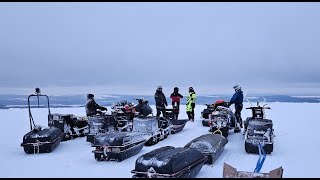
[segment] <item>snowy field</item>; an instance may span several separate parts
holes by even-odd
[[[127,178],[133,177],[130,171],[134,169],[135,161],[139,156],[159,147],[168,146],[182,147],[191,140],[201,135],[208,133],[208,127],[203,127],[200,120],[201,112],[206,106],[201,105],[196,105],[196,118],[195,122],[188,122],[183,130],[177,134],[168,136],[168,138],[151,147],[144,146],[140,153],[121,162],[106,161],[98,162],[94,159],[93,149],[85,137],[63,142],[51,153],[39,154],[25,154],[21,146],[22,138],[30,129],[29,124],[28,109],[8,109],[0,110],[0,116],[2,129],[0,132],[0,142],[1,146],[0,151],[0,178],[27,177],[77,177],[82,178],[86,177],[115,178],[122,177]],[[281,166],[284,168],[284,172],[283,177],[293,178],[294,177],[320,177],[319,167],[315,164],[320,161],[319,151],[320,143],[317,126],[320,121],[317,117],[320,107],[320,103],[270,103],[271,110],[266,110],[266,117],[273,120],[276,138],[275,136],[274,152],[268,155],[260,172],[267,172]],[[235,134],[231,130],[228,139],[229,141],[225,148],[223,153],[213,165],[204,165],[196,178],[210,177],[215,178],[222,178],[223,164],[225,162],[242,171],[253,171],[256,165],[259,156],[255,154],[246,154],[244,147],[244,138],[242,133]],[[38,109],[34,108],[32,112],[36,124],[47,126],[47,109]],[[69,113],[84,117],[85,113],[84,108],[52,108],[50,113]],[[186,118],[185,106],[181,106],[181,110],[179,118]],[[243,120],[250,115],[250,110],[243,109],[242,114]],[[250,103],[245,103],[244,108],[249,107]]]

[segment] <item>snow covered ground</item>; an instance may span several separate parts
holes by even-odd
[[[166,139],[151,147],[144,146],[140,153],[121,162],[106,161],[102,162],[97,162],[94,157],[90,143],[86,142],[86,138],[78,138],[74,140],[63,142],[51,153],[29,155],[24,153],[23,149],[20,145],[23,135],[27,133],[30,129],[29,124],[28,109],[0,109],[0,116],[2,129],[0,132],[0,178],[27,177],[99,177],[103,178],[122,177],[133,177],[130,171],[134,169],[135,161],[139,156],[159,147],[170,145],[170,146],[181,147],[193,139],[201,135],[208,133],[208,127],[203,127],[201,123],[200,115],[205,106],[201,105],[196,105],[196,118],[195,122],[188,122],[183,130],[177,134],[171,135]],[[316,163],[320,161],[318,154],[320,143],[317,126],[319,123],[318,112],[320,108],[320,103],[270,103],[271,110],[266,111],[267,118],[272,119],[274,123],[275,135],[275,139],[274,150],[272,154],[268,155],[260,172],[267,172],[281,166],[284,168],[284,172],[283,177],[320,177],[320,173],[319,168]],[[222,178],[223,164],[225,162],[233,166],[242,171],[253,171],[258,160],[259,156],[254,154],[247,154],[244,149],[243,133],[234,134],[231,130],[228,139],[229,141],[225,148],[223,153],[213,165],[204,165],[197,176],[199,178],[207,177],[218,178]],[[36,109],[32,109],[34,119],[36,124],[47,125],[47,109]],[[52,108],[50,113],[69,113],[81,116],[85,115],[85,108]],[[186,118],[185,106],[181,106],[180,118]],[[243,120],[250,115],[250,110],[244,109],[242,115]],[[249,103],[245,103],[244,108],[249,106]]]

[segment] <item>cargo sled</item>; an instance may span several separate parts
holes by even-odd
[[[188,148],[193,148],[200,151],[201,152],[206,156],[208,157],[208,160],[205,162],[208,164],[213,164],[219,157],[222,153],[226,144],[228,143],[228,140],[223,136],[219,134],[207,134],[203,135],[194,139],[188,143],[183,147]]]
[[[251,172],[241,171],[237,171],[237,169],[226,163],[224,163],[223,172],[223,178],[282,178],[283,174],[283,168],[281,167],[275,169],[270,171],[269,173],[261,173]]]
[[[153,116],[149,116],[145,117],[140,117],[134,118],[133,123],[133,128],[132,132],[138,132],[150,137],[145,144],[145,145],[150,146],[156,144],[160,141],[168,137],[168,136],[172,130],[172,126],[168,121],[168,120],[162,117],[158,118]]]
[[[95,147],[96,149],[92,151],[96,160],[99,161],[108,160],[106,161],[112,160],[120,162],[121,161],[135,155],[139,153],[143,147],[146,141],[149,137],[146,137],[142,134],[134,132],[125,132],[116,131],[112,132],[109,132],[105,134],[100,134],[95,137],[95,140],[91,147]]]
[[[90,116],[86,118],[88,118],[88,122],[89,130],[86,141],[92,143],[94,143],[95,136],[99,134],[103,134],[109,131],[109,123],[108,119],[112,118],[112,116],[106,115],[100,115],[96,116]]]
[[[179,115],[178,109],[175,105],[174,107],[170,109],[170,108],[165,109],[166,111],[166,120],[167,118],[170,122],[172,126],[172,129],[171,134],[174,134],[179,132],[184,128],[186,124],[189,120],[187,119],[177,119],[177,112]]]
[[[191,148],[175,148],[171,146],[166,146],[154,150],[141,156],[137,158],[135,165],[135,169],[130,172],[134,173],[133,178],[194,178],[200,171],[202,167],[207,160],[207,156],[205,156],[199,151],[195,149]]]
[[[247,109],[251,109],[252,111],[252,117],[248,117],[245,122],[244,124],[245,132],[244,131],[245,139],[245,148],[246,152],[251,153],[259,153],[258,144],[260,143],[263,147],[264,151],[268,154],[269,154],[273,151],[274,137],[273,130],[274,132],[273,126],[273,122],[269,119],[265,119],[265,114],[264,110],[266,109],[270,109],[270,107],[265,107],[265,105],[261,107],[257,101],[257,106],[253,107],[245,108]]]
[[[44,128],[38,125],[35,125],[32,115],[31,111],[30,102],[30,98],[33,97],[37,97],[38,99],[38,108],[39,106],[39,98],[42,97],[46,97],[48,109],[48,120],[51,115],[50,108],[49,97],[46,95],[41,95],[40,93],[40,89],[36,87],[36,93],[34,94],[29,95],[28,100],[29,117],[30,123],[30,132],[29,132],[23,136],[23,141],[20,145],[24,148],[24,152],[28,154],[37,153],[49,153],[53,151],[60,143],[63,137],[64,137],[64,133],[59,129],[55,127],[48,127]]]
[[[48,126],[50,127],[54,127],[59,128],[63,133],[64,131],[64,136],[62,140],[63,141],[65,141],[79,137],[83,137],[87,135],[89,131],[89,127],[86,118],[84,118],[78,117],[72,114],[64,114],[54,113],[49,116]]]

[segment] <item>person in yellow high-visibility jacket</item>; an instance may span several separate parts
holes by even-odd
[[[188,119],[192,121],[194,121],[194,116],[195,118],[194,111],[196,98],[196,94],[193,88],[191,87],[189,87],[189,94],[187,100],[186,108],[186,112],[188,116]]]

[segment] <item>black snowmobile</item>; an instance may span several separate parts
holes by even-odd
[[[109,132],[105,134],[100,134],[96,136],[95,135],[95,140],[91,147],[96,147],[94,148],[96,149],[92,151],[96,160],[99,161],[108,160],[106,161],[112,160],[120,162],[121,161],[135,155],[139,153],[143,147],[145,143],[149,137],[145,137],[143,134],[135,132],[125,132],[115,131],[113,132]]]
[[[214,104],[204,104],[208,107],[201,112],[202,124],[204,126],[209,126],[209,121],[211,121],[210,117],[213,111],[215,111],[216,107],[219,106],[227,107],[228,109],[228,103],[223,100],[216,100]]]
[[[248,117],[245,122],[244,125],[245,144],[245,148],[246,152],[251,153],[259,153],[258,143],[259,144],[260,143],[267,154],[269,154],[273,151],[274,137],[273,130],[274,132],[273,126],[273,122],[269,119],[265,119],[265,109],[270,109],[270,107],[265,107],[265,105],[261,107],[257,101],[257,106],[252,106],[245,109],[251,109],[252,111],[252,117]]]
[[[172,125],[172,129],[171,134],[174,134],[179,132],[184,128],[186,124],[189,120],[187,119],[179,119],[177,118],[179,113],[179,110],[177,106],[173,106],[173,108],[171,109],[168,108],[164,110],[166,110],[166,119],[168,119]]]
[[[131,131],[132,129],[132,121],[135,115],[135,111],[134,104],[123,100],[111,106],[112,111],[111,112],[112,117],[113,115],[114,123],[114,129],[118,131]]]
[[[38,99],[38,108],[39,106],[39,97],[46,97],[47,101],[48,109],[48,121],[51,114],[50,110],[49,97],[46,95],[41,95],[40,90],[39,88],[36,88],[36,93],[34,94],[29,95],[28,100],[29,117],[30,123],[30,130],[32,130],[23,136],[23,141],[20,145],[24,148],[24,152],[28,154],[35,153],[49,153],[53,151],[60,143],[63,137],[64,137],[64,133],[58,128],[54,127],[47,127],[43,128],[42,126],[36,125],[35,125],[31,112],[30,101],[30,97],[37,97]]]
[[[217,133],[221,133],[223,136],[227,138],[229,133],[229,129],[234,129],[234,132],[237,133],[241,131],[241,129],[237,126],[236,119],[233,112],[230,110],[229,106],[223,105],[226,103],[217,103],[215,106],[214,111],[209,115],[209,119],[208,123],[210,128],[209,131],[210,132],[214,133],[213,134]]]
[[[72,114],[64,114],[54,113],[49,116],[48,126],[51,127],[56,127],[60,129],[65,135],[62,140],[63,141],[65,141],[79,137],[83,137],[87,135],[89,131],[89,128],[88,123],[86,119],[82,117],[78,117]]]

